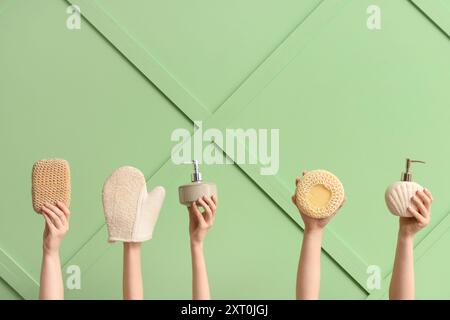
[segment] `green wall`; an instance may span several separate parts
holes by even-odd
[[[450,237],[450,169],[448,140],[450,113],[450,0],[365,0],[196,1],[44,0],[0,0],[0,195],[0,297],[4,299],[36,299],[38,288],[43,220],[31,210],[30,173],[34,160],[58,156],[70,161],[72,173],[71,229],[64,242],[61,254],[64,266],[79,265],[82,271],[82,290],[66,290],[67,299],[121,299],[121,244],[108,245],[101,203],[101,188],[106,177],[118,166],[133,165],[145,172],[149,187],[162,184],[168,192],[153,239],[142,247],[146,299],[191,298],[187,214],[177,201],[177,186],[188,181],[191,168],[174,165],[170,159],[172,130],[180,127],[193,131],[193,120],[202,120],[205,128],[280,128],[280,170],[276,176],[261,176],[256,165],[201,166],[204,177],[218,183],[220,202],[217,219],[205,246],[212,297],[218,299],[293,299],[297,264],[302,237],[302,222],[290,201],[295,176],[303,169],[326,168],[340,177],[346,189],[347,204],[327,228],[323,243],[321,299],[371,299],[386,298],[395,247],[397,221],[386,210],[383,198],[385,187],[400,176],[406,156],[426,160],[428,165],[414,167],[414,178],[432,191],[435,199],[431,225],[416,237],[417,298],[450,299],[449,255]],[[379,265],[384,279],[380,291],[366,289],[367,266]],[[80,30],[66,29],[67,8],[70,3],[79,4],[83,17]],[[381,8],[382,30],[368,30],[366,8],[373,3]]]

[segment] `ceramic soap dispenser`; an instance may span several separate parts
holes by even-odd
[[[405,217],[410,217],[412,216],[407,209],[410,205],[413,208],[418,209],[411,203],[411,199],[415,194],[418,190],[422,191],[423,187],[417,183],[412,181],[412,177],[411,168],[412,163],[425,163],[425,162],[417,160],[406,159],[406,172],[402,173],[401,180],[393,183],[388,187],[385,193],[385,201],[390,212],[396,216]]]
[[[179,187],[179,200],[181,204],[188,206],[199,198],[205,196],[209,197],[213,195],[217,196],[217,189],[214,183],[202,181],[202,177],[199,171],[199,165],[197,160],[193,160],[194,170],[191,177],[191,183],[184,185]]]

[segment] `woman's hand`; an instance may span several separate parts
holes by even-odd
[[[200,198],[190,206],[188,207],[189,215],[189,230],[191,242],[197,244],[203,243],[204,238],[209,230],[213,225],[214,220],[216,212],[217,204],[217,200],[215,196],[210,197],[206,197]],[[203,207],[204,211],[202,213],[199,209],[199,206]]]
[[[69,225],[70,213],[69,209],[61,202],[57,202],[56,206],[51,204],[47,203],[43,206],[41,212],[45,220],[45,226],[43,238],[43,246],[44,252],[49,253],[54,253],[58,252],[62,241],[69,229]]]
[[[401,236],[408,237],[414,237],[417,232],[418,232],[429,224],[431,216],[431,206],[433,199],[432,195],[430,191],[426,189],[422,191],[417,191],[415,195],[411,199],[411,201],[417,209],[412,207],[408,207],[408,211],[413,217],[400,217],[399,222],[399,232]]]

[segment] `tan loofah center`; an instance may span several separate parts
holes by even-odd
[[[70,168],[68,162],[62,159],[46,159],[37,161],[33,166],[32,173],[32,197],[33,209],[38,213],[40,213],[42,206],[46,203],[56,204],[57,201],[62,201],[68,208],[70,205],[71,195]]]
[[[344,198],[344,189],[342,184],[336,176],[329,172],[324,170],[315,170],[307,173],[300,181],[297,186],[296,193],[296,202],[301,212],[313,218],[325,218],[330,216],[338,210]]]

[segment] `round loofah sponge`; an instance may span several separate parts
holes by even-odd
[[[70,205],[71,195],[70,168],[68,162],[62,159],[45,159],[34,162],[32,173],[32,197],[33,209],[38,213],[40,213],[42,206],[47,202],[54,205],[58,201],[62,201],[68,208]]]
[[[298,184],[296,190],[296,202],[301,212],[308,216],[319,219],[328,217],[335,213],[342,204],[344,197],[344,189],[342,184],[336,176],[329,172],[324,170],[314,170],[305,174]]]

